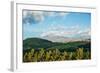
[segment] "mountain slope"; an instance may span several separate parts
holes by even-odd
[[[48,49],[55,49],[56,48],[60,50],[73,51],[77,49],[78,48],[85,48],[85,50],[90,50],[91,46],[91,44],[89,40],[85,41],[74,41],[63,43],[52,42],[44,39],[38,38],[30,38],[23,40],[23,49],[25,50],[34,48],[35,49],[43,48]]]
[[[25,49],[36,48],[47,48],[51,46],[52,46],[53,43],[50,41],[44,39],[36,38],[29,38],[24,40],[23,41],[23,46],[25,51]]]

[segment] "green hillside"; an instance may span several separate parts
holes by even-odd
[[[50,61],[55,61],[70,60],[78,60],[87,59],[91,59],[91,45],[90,41],[78,41],[62,43],[52,42],[44,39],[36,38],[29,38],[23,41],[23,62],[35,62]]]
[[[44,39],[36,38],[29,38],[23,41],[23,49],[25,50],[33,48],[37,49],[41,48],[48,49],[55,49],[56,48],[62,51],[64,50],[69,51],[75,51],[77,47],[78,48],[86,48],[83,50],[88,51],[90,51],[91,45],[90,41],[78,41],[74,42],[76,41],[72,42],[62,43],[52,42]]]
[[[23,46],[24,50],[30,48],[47,48],[51,46],[52,46],[53,43],[50,41],[38,38],[29,38],[23,41]]]

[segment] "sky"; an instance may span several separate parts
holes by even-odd
[[[91,32],[91,13],[74,12],[63,12],[57,11],[59,12],[55,11],[41,11],[23,10],[22,18],[23,32],[22,30],[23,34],[23,39],[35,37],[37,37],[41,38],[47,36],[60,36],[64,37],[77,38],[89,38],[91,36],[90,32],[91,34],[90,30]]]

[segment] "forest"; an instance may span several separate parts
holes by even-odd
[[[37,62],[52,61],[57,61],[72,60],[82,60],[91,59],[91,45],[90,40],[86,41],[80,41],[68,42],[64,43],[52,42],[44,39],[36,38],[30,38],[23,41],[23,62]]]

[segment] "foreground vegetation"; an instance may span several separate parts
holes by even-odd
[[[65,43],[59,42],[54,42],[39,38],[28,38],[24,40],[23,41],[23,62],[34,62],[49,61],[57,61],[72,60],[78,60],[91,59],[91,43],[90,39],[86,41],[80,41],[64,42]]]
[[[37,50],[35,49],[30,49],[28,50],[23,52],[23,62],[35,62],[48,61],[58,61],[71,60],[80,60],[87,59],[91,59],[91,55],[90,51],[84,51],[84,48],[77,48],[76,51],[70,52],[69,52],[65,50],[61,51],[58,49],[47,49],[49,50],[42,48],[41,48]]]

